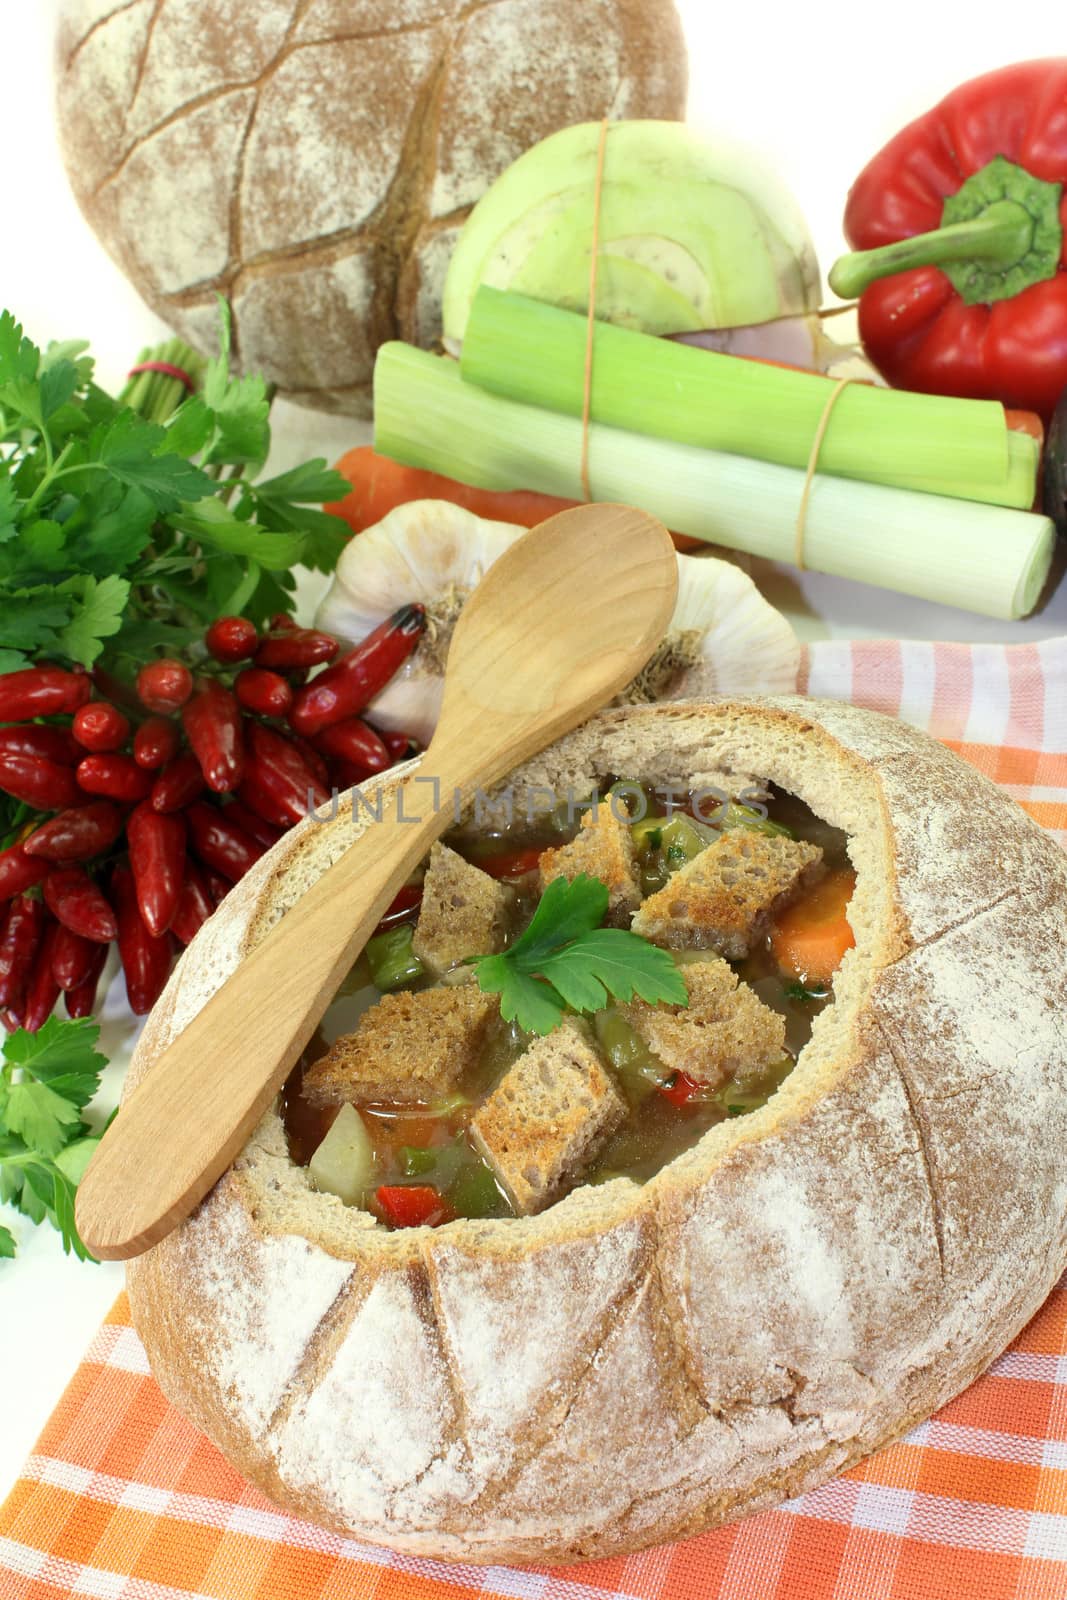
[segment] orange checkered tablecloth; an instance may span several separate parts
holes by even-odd
[[[450,1600],[479,1596],[513,1596],[520,1600],[955,1600],[1064,1600],[1067,1595],[1067,1277],[1012,1346],[960,1397],[895,1444],[832,1482],[780,1508],[687,1542],[566,1570],[448,1566],[379,1551],[280,1513],[161,1397],[121,1297],[87,1354],[0,1514],[0,1600],[47,1600],[74,1595],[121,1600]],[[932,731],[1001,784],[1067,847],[1067,639],[1034,646],[970,646],[887,642],[818,644],[807,651],[800,683],[808,692],[888,710]]]

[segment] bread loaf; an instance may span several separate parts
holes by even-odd
[[[443,275],[461,224],[485,188],[524,150],[560,127],[594,118],[679,118],[685,110],[685,52],[673,0],[261,0],[64,0],[57,40],[57,113],[64,157],[77,201],[109,252],[154,310],[186,339],[210,355],[217,346],[215,292],[228,296],[233,307],[237,357],[246,369],[259,369],[289,397],[320,407],[367,416],[374,351],[387,338],[431,345],[439,338]]]
[[[280,1117],[270,1112],[236,1164],[187,1223],[128,1269],[133,1316],[163,1391],[278,1504],[347,1534],[410,1552],[472,1562],[574,1562],[684,1536],[813,1487],[928,1415],[971,1382],[1034,1313],[1067,1264],[1067,861],[1011,799],[941,746],[897,721],[841,705],[790,697],[760,702],[684,703],[606,711],[513,775],[512,783],[586,793],[605,772],[676,787],[703,772],[778,783],[847,835],[857,881],[849,915],[856,937],[795,1069],[763,1108],[719,1124],[642,1187],[626,1177],[577,1189],[536,1216],[387,1232],[368,1214],[315,1191],[289,1157]],[[302,824],[254,867],[189,947],[145,1028],[129,1081],[138,1082],[172,1038],[352,836],[345,812],[333,825]]]

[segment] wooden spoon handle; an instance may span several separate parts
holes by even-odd
[[[158,1241],[201,1200],[238,1154],[307,1044],[321,1016],[403,880],[453,820],[450,791],[442,789],[447,803],[435,806],[432,788],[407,782],[381,806],[381,820],[372,820],[328,871],[310,886],[229,980],[184,1029],[182,1052],[157,1076],[163,1057],[126,1102],[78,1190],[78,1228],[93,1254],[106,1259],[125,1259]],[[183,1128],[179,1159],[163,1162],[145,1158],[158,1147],[174,1148],[172,1128]],[[119,1180],[133,1169],[142,1176],[137,1187]],[[354,924],[347,908],[354,903],[364,908]],[[262,1062],[276,1059],[276,1071],[265,1077]],[[323,917],[324,904],[332,902],[333,914]]]

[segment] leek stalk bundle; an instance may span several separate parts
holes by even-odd
[[[699,446],[797,468],[806,468],[815,434],[835,385],[825,376],[704,350],[599,321],[593,324],[590,416],[593,421],[686,445]],[[837,397],[818,456],[818,473],[1025,509],[1033,503],[1039,455],[1037,440],[1009,429],[1000,403],[911,393],[855,382]],[[504,398],[572,416],[583,414],[588,318],[550,304],[482,285],[475,295],[463,339],[460,368],[464,380]]]
[[[1047,518],[1007,508],[820,473],[812,485],[805,526],[804,554],[807,567],[999,618],[1016,619],[1034,609],[1050,567],[1055,531]],[[375,447],[393,459],[491,490],[531,489],[574,499],[581,498],[582,424],[575,416],[505,399],[463,380],[457,363],[396,342],[380,348],[375,375]],[[595,423],[589,427],[589,474],[597,498],[639,505],[671,528],[709,542],[776,560],[794,560],[797,516],[806,474],[801,469]]]

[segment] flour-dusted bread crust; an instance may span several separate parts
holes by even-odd
[[[445,271],[463,221],[489,184],[528,147],[565,125],[603,118],[680,118],[685,111],[686,51],[672,0],[146,0],[63,0],[57,37],[57,114],[63,153],[76,199],[104,245],[154,310],[191,343],[211,355],[217,343],[215,295],[226,294],[233,308],[236,352],[245,370],[260,370],[290,398],[321,408],[368,415],[374,351],[389,337],[430,346],[441,336],[440,305]]]
[[[409,1552],[470,1561],[578,1561],[686,1535],[812,1487],[899,1434],[964,1388],[1036,1311],[1067,1262],[1067,864],[1054,844],[988,780],[903,723],[839,704],[789,698],[609,710],[529,764],[512,781],[588,788],[605,771],[653,781],[774,779],[848,834],[858,882],[851,912],[857,941],[794,1072],[764,1109],[719,1125],[642,1188],[625,1179],[577,1190],[541,1215],[390,1233],[310,1186],[289,1160],[280,1119],[269,1113],[231,1171],[182,1229],[128,1268],[133,1316],[164,1392],[279,1504],[336,1529]],[[133,1082],[351,835],[346,814],[331,826],[302,825],[261,860],[189,948],[147,1025],[132,1068]]]

